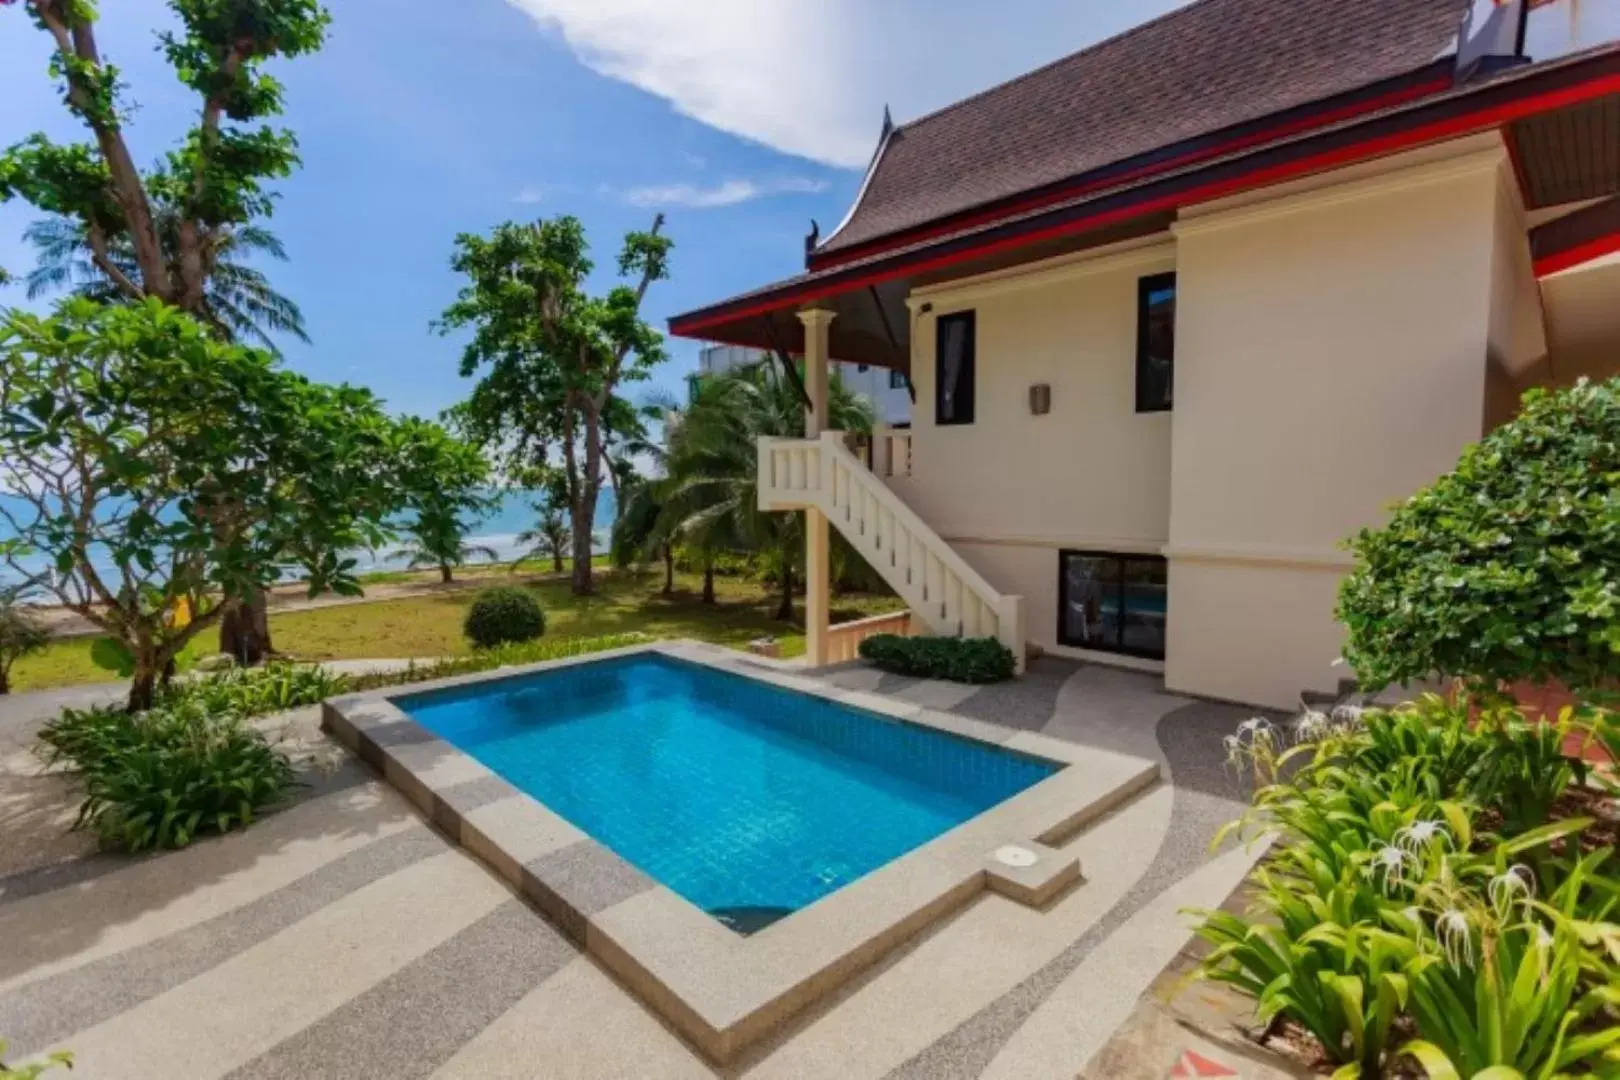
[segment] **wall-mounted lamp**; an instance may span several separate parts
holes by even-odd
[[[1029,389],[1029,407],[1032,415],[1041,416],[1049,413],[1051,406],[1051,389],[1049,384],[1034,384]]]

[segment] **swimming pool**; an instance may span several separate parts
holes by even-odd
[[[802,908],[1053,775],[1060,765],[657,653],[642,654],[391,699],[400,710],[691,903],[740,931],[749,932]]]

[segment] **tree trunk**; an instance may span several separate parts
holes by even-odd
[[[10,693],[10,686],[9,671],[4,666],[0,666],[0,695],[6,695]]]
[[[662,548],[665,573],[665,577],[663,589],[663,595],[668,596],[673,595],[674,589],[674,574],[675,570],[673,548],[671,544],[664,544]]]
[[[441,575],[441,583],[450,585],[453,581],[452,566],[446,562],[441,562],[439,567]]]
[[[264,593],[256,588],[224,614],[220,625],[219,652],[232,656],[239,666],[251,666],[259,664],[273,652]]]
[[[716,604],[713,558],[708,552],[704,554],[704,575],[702,593],[702,603],[711,606]]]
[[[780,604],[775,616],[778,621],[790,622],[793,620],[793,589],[794,581],[790,561],[784,557],[780,573],[781,595]]]
[[[564,569],[564,560],[563,551],[561,545],[553,546],[552,555],[554,573],[561,574]]]
[[[155,702],[156,684],[161,668],[155,655],[148,653],[136,657],[130,690],[126,704],[127,711],[131,713],[143,712],[151,708]]]
[[[592,537],[593,527],[601,480],[601,460],[599,440],[599,418],[588,403],[585,408],[584,465],[576,490],[577,497],[572,508],[572,548],[574,563],[572,570],[572,591],[574,595],[591,595],[594,591]]]

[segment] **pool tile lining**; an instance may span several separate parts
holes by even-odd
[[[1146,760],[1102,752],[872,694],[838,689],[769,664],[693,641],[646,645],[333,699],[323,706],[323,725],[387,776],[434,824],[492,867],[717,1062],[723,1063],[913,935],[988,889],[984,858],[1004,842],[1058,842],[1158,781],[1158,765]],[[1056,762],[1064,767],[1046,779],[750,937],[741,937],[410,718],[391,699],[648,653],[695,663],[861,709],[887,719],[932,728]]]

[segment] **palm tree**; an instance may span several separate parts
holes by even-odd
[[[642,479],[630,485],[621,485],[621,500],[611,538],[611,554],[614,565],[619,568],[643,562],[656,553],[663,561],[665,577],[662,593],[667,597],[674,592],[674,547],[665,531],[668,517],[663,499],[665,484],[654,480]]]
[[[694,402],[668,436],[668,479],[665,486],[667,534],[706,552],[744,547],[759,551],[766,566],[773,566],[782,597],[775,617],[786,622],[793,618],[793,567],[803,537],[798,514],[762,512],[757,505],[758,441],[760,437],[804,437],[804,406],[796,388],[768,361],[700,382]],[[834,372],[828,383],[828,428],[869,433],[874,418],[868,403],[848,390]]]
[[[274,290],[263,273],[244,262],[247,256],[259,255],[286,262],[287,255],[279,240],[266,229],[253,225],[224,226],[214,232],[204,255],[211,262],[200,317],[229,340],[253,342],[279,355],[270,334],[284,333],[308,343],[301,311],[295,303]],[[81,221],[61,216],[38,220],[27,227],[23,237],[36,247],[39,265],[25,277],[28,299],[36,299],[47,292],[64,289],[107,303],[125,299],[92,261],[86,227]],[[140,276],[127,235],[109,242],[109,261],[132,277]],[[167,250],[176,250],[177,219],[172,209],[156,208],[160,233]]]

